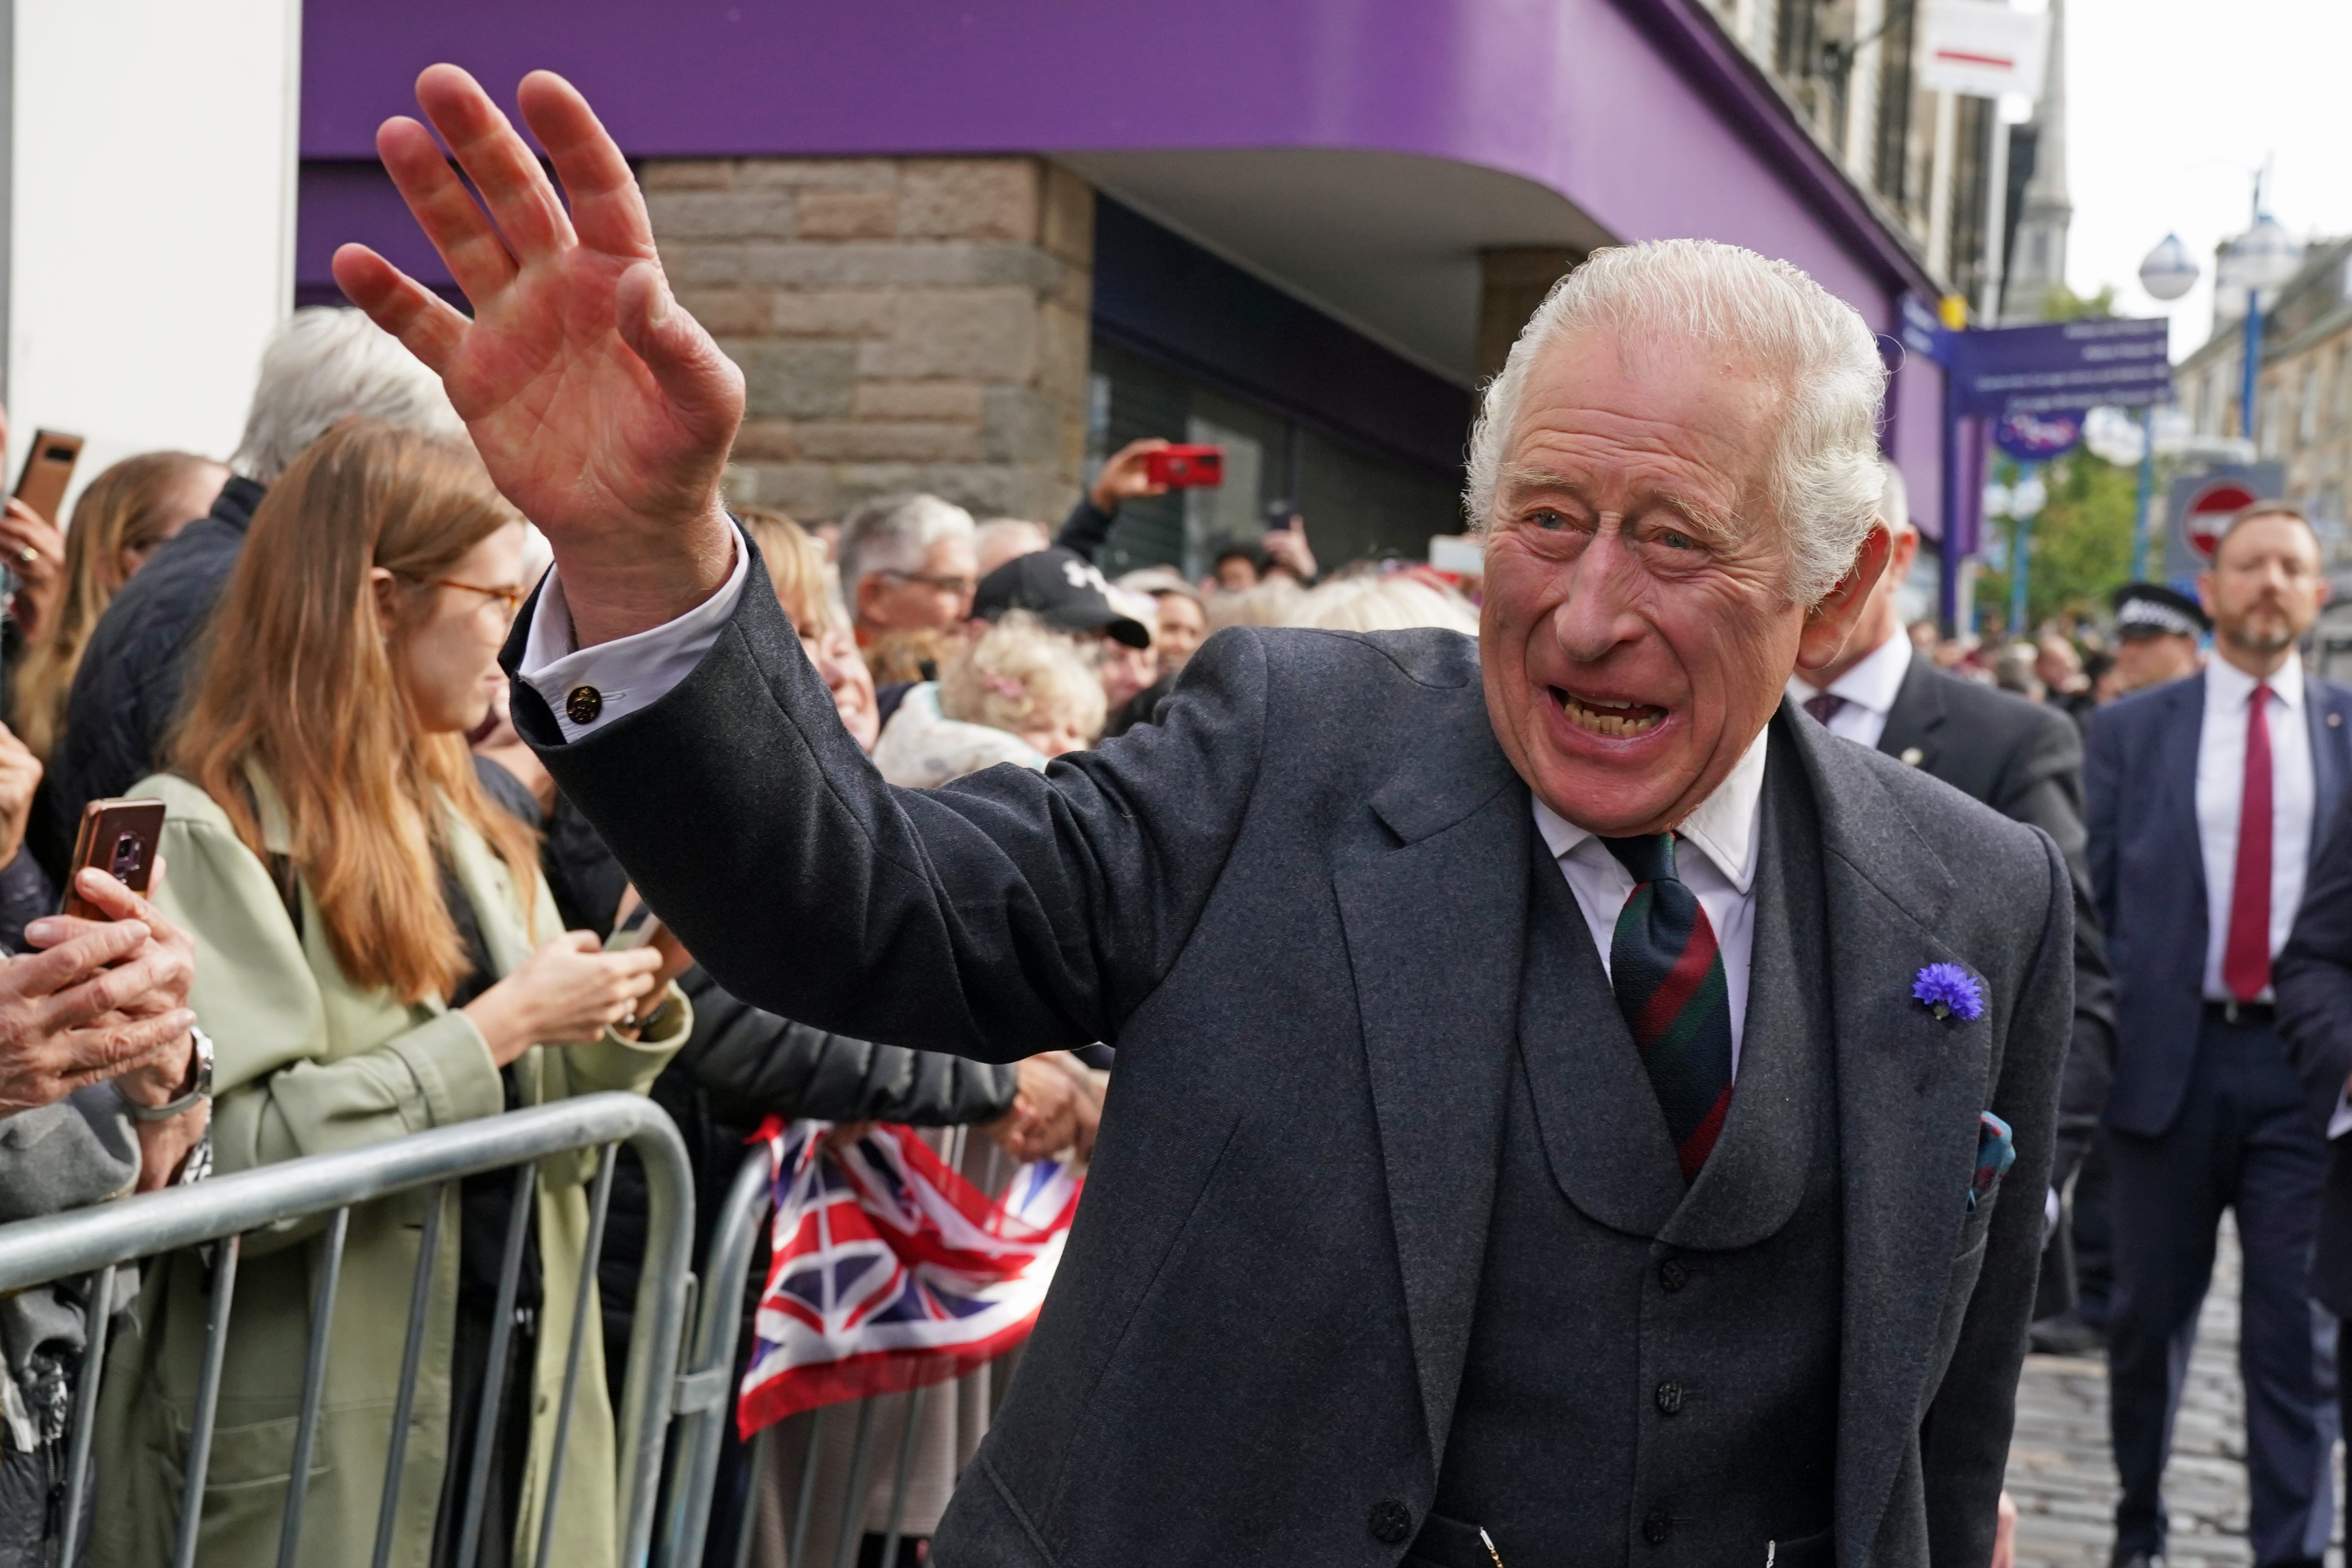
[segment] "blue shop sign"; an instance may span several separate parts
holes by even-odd
[[[2170,401],[2171,386],[2168,321],[2158,318],[2089,320],[1954,334],[1949,341],[1949,363],[1956,413],[1966,416],[2073,415],[2097,405],[2133,406]]]

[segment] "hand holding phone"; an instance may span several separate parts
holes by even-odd
[[[1213,488],[1223,485],[1223,447],[1213,445],[1170,445],[1150,453],[1146,459],[1146,475],[1150,483],[1171,489]]]
[[[99,921],[113,918],[78,891],[79,874],[83,868],[93,867],[110,873],[134,893],[144,896],[149,889],[166,810],[165,802],[153,799],[109,798],[90,801],[83,809],[60,911],[65,915]]]

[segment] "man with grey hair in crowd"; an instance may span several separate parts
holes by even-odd
[[[427,432],[456,434],[463,426],[439,383],[361,312],[348,308],[310,308],[296,311],[268,344],[232,473],[209,513],[163,544],[111,601],[89,638],[70,693],[66,731],[50,770],[49,812],[36,828],[36,849],[53,877],[61,876],[85,802],[115,795],[162,764],[162,743],[177,708],[185,663],[236,562],[250,519],[267,489],[309,444],[341,419],[366,416]]]
[[[388,170],[478,308],[471,321],[361,246],[335,258],[345,290],[446,377],[501,489],[551,537],[569,617],[527,612],[508,645],[517,723],[679,936],[728,987],[790,1017],[992,1060],[1103,1039],[1119,1053],[1086,1195],[1021,1370],[934,1540],[946,1567],[1226,1563],[1960,1565],[1989,1560],[2042,1221],[2055,1089],[2072,1005],[2070,881],[2049,837],[1807,721],[1781,687],[1843,646],[1888,560],[1875,437],[1885,372],[1864,321],[1792,268],[1725,245],[1677,240],[1596,252],[1538,310],[1486,395],[1471,448],[1469,510],[1489,540],[1481,635],[1228,629],[1202,647],[1155,723],[1037,773],[999,767],[932,792],[887,787],[851,740],[722,504],[719,480],[742,408],[742,376],[668,291],[629,166],[569,83],[534,72],[520,96],[570,204],[471,77],[434,66],[418,96],[490,210],[478,209],[423,124],[395,119],[378,136]]]
[[[837,555],[841,585],[861,646],[887,635],[950,629],[968,618],[978,577],[974,520],[965,509],[928,493],[881,498],[856,507],[844,518]]]

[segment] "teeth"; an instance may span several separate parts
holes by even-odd
[[[1563,710],[1574,723],[1591,732],[1617,737],[1633,736],[1647,733],[1663,720],[1664,711],[1631,702],[1607,703],[1563,695]],[[1633,710],[1644,709],[1637,717]]]

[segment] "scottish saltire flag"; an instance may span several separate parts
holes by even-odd
[[[1022,1166],[1001,1201],[992,1200],[949,1166],[909,1127],[878,1124],[849,1149],[828,1149],[829,1122],[770,1119],[756,1136],[768,1142],[775,1162],[772,1266],[754,1320],[755,1350],[740,1390],[738,1425],[744,1436],[801,1410],[949,1381],[1001,1354],[1028,1335],[1054,1273],[1083,1183],[1072,1164],[1045,1160]]]

